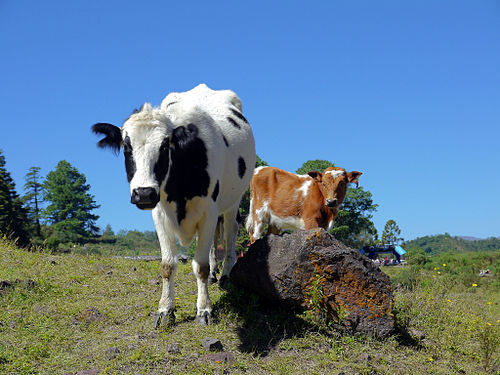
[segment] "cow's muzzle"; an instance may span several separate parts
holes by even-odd
[[[327,199],[326,201],[326,205],[330,208],[335,208],[338,204],[338,200],[336,199]]]
[[[154,188],[149,187],[145,188],[137,188],[132,191],[131,198],[131,203],[136,205],[140,209],[153,209],[159,201],[160,199],[159,195]]]

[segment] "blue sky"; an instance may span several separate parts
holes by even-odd
[[[146,100],[157,106],[168,92],[188,90],[203,81],[214,89],[232,89],[242,98],[244,114],[253,126],[258,155],[270,164],[293,172],[309,159],[327,159],[346,169],[363,171],[360,184],[371,192],[379,208],[373,219],[379,233],[388,219],[396,220],[405,239],[436,233],[482,237],[500,236],[500,4],[497,0],[471,1],[453,0],[431,1],[231,1],[47,1],[4,0],[0,2],[0,95],[1,127],[0,146],[20,193],[29,167],[40,166],[44,175],[64,158],[85,174],[98,204],[99,226],[111,224],[114,230],[125,229],[153,230],[151,215],[131,206],[122,157],[96,148],[97,138],[89,130],[95,122],[110,122],[120,126],[125,118]]]

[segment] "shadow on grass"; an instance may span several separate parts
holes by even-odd
[[[237,330],[241,343],[238,348],[243,352],[255,354],[264,357],[283,340],[302,337],[309,332],[319,332],[326,335],[350,335],[345,332],[315,324],[298,316],[296,311],[271,304],[264,299],[253,293],[228,283],[224,293],[214,305],[215,316],[220,320],[231,318],[239,323]],[[395,328],[391,335],[395,338],[399,345],[419,350],[425,348],[421,340],[409,332],[407,328],[396,324]]]
[[[269,304],[267,301],[255,294],[239,288],[231,284],[228,284],[223,295],[214,305],[214,311],[220,319],[233,318],[238,322],[238,333],[241,343],[238,348],[243,352],[250,353],[264,357],[282,340],[297,337],[302,337],[306,332],[317,331],[318,327],[297,316],[296,312]]]
[[[393,334],[395,338],[399,345],[412,348],[418,350],[422,349],[425,347],[422,343],[422,340],[414,336],[409,332],[408,328],[396,324]]]

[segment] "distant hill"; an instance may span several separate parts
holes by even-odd
[[[478,251],[491,251],[500,250],[500,238],[493,237],[486,239],[478,239],[473,237],[457,236],[452,237],[448,233],[437,235],[420,237],[410,241],[405,242],[404,246],[407,250],[413,247],[418,247],[430,254],[436,254],[449,251],[457,252]]]

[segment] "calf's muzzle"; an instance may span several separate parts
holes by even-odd
[[[326,200],[326,204],[329,208],[333,208],[337,206],[338,204],[338,200],[336,199],[328,199]]]

